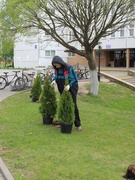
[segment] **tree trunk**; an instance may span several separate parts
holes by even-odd
[[[94,95],[98,95],[99,84],[97,74],[96,64],[93,57],[93,48],[90,52],[90,49],[87,53],[87,57],[85,58],[87,58],[90,71],[90,88],[89,92]]]
[[[97,76],[97,71],[95,70],[90,70],[90,90],[89,90],[91,94],[96,95],[98,95],[98,92],[99,84]]]

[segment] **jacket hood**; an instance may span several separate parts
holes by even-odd
[[[61,57],[57,56],[54,56],[52,60],[52,66],[53,66],[55,70],[56,68],[53,64],[56,63],[61,64],[63,69],[66,70],[67,69],[71,69],[69,68],[73,67],[65,62],[64,61]]]
[[[66,64],[61,57],[57,56],[54,56],[52,60],[52,66],[55,62],[56,63],[63,65],[65,68]]]

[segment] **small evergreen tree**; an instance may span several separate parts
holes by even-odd
[[[74,121],[75,116],[74,111],[74,105],[72,97],[70,92],[65,90],[64,90],[60,98],[58,112],[58,117],[61,123],[64,124],[69,125],[73,123]],[[65,84],[65,86],[69,84],[68,79],[66,79]]]
[[[74,121],[75,116],[74,113],[74,105],[73,100],[69,91],[66,91],[64,90],[60,98],[59,105],[58,113],[58,117],[60,121],[60,123],[68,125],[72,124]]]
[[[40,98],[41,106],[39,107],[39,111],[42,115],[42,117],[51,118],[53,118],[55,116],[57,108],[56,94],[55,93],[54,87],[52,87],[49,79],[48,74],[47,74],[45,79],[44,84]]]
[[[37,74],[36,78],[32,87],[31,92],[31,96],[33,100],[34,101],[38,100],[40,96],[42,89],[42,80],[39,74]]]

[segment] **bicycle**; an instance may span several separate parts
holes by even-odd
[[[25,83],[22,77],[19,77],[18,74],[20,71],[11,71],[15,73],[14,75],[8,75],[8,72],[4,72],[4,75],[1,75],[0,78],[0,90],[4,89],[6,86],[10,86],[11,91],[12,90],[16,90],[19,91],[24,89],[25,85]],[[10,80],[9,81],[9,76],[13,76],[14,77]]]
[[[42,70],[45,72],[40,72],[39,74],[41,77],[42,81],[42,85],[43,85],[46,77],[46,74],[48,73],[49,78],[50,82],[52,82],[54,77],[54,72],[52,68],[51,70],[47,69],[49,70],[45,69]],[[46,72],[46,70],[48,71]]]
[[[43,85],[45,80],[46,74],[46,69],[43,69],[43,72],[40,72],[39,74],[42,80],[42,85]]]
[[[32,87],[32,82],[33,84],[35,72],[30,73],[24,72],[26,69],[23,69],[22,72],[22,78],[23,78],[25,83],[25,87]]]
[[[76,70],[76,74],[79,80],[82,79],[86,79],[90,78],[90,74],[89,70],[87,70],[86,66],[85,69],[82,69]]]

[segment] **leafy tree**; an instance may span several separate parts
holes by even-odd
[[[5,67],[8,59],[13,60],[13,56],[14,52],[13,54],[14,50],[14,43],[11,38],[4,33],[5,34],[1,34],[1,42],[0,46],[1,44],[0,52],[0,56],[4,61]]]
[[[0,55],[1,59],[5,60],[4,61],[5,67],[8,59],[12,59],[13,61],[14,51],[14,46],[15,32],[14,34],[12,30],[11,32],[11,28],[10,23],[7,22],[7,19],[5,19],[6,17],[5,18],[5,13],[3,13],[3,9],[2,7],[4,6],[1,6],[0,21],[1,19],[0,28]]]
[[[95,95],[99,94],[98,93],[98,83],[97,76],[96,65],[95,61],[93,57],[93,49],[98,43],[101,38],[109,35],[120,29],[122,27],[127,25],[131,23],[135,20],[134,9],[135,1],[131,0],[50,0],[16,0],[12,1],[8,0],[3,3],[2,10],[2,14],[5,20],[8,24],[10,30],[26,34],[26,30],[33,28],[35,33],[41,31],[48,33],[52,39],[56,41],[65,47],[69,51],[85,57],[88,61],[89,69],[90,67],[91,81],[90,92]],[[70,30],[72,37],[68,38],[68,33]],[[76,45],[76,41],[80,45],[78,46]]]

